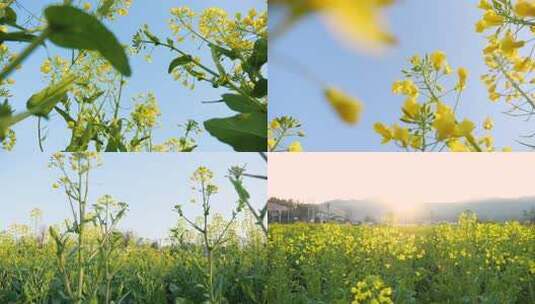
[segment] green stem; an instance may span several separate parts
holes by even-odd
[[[231,89],[243,95],[248,97],[257,105],[262,107],[266,105],[253,98],[239,87],[230,81],[226,81],[226,86]],[[177,52],[183,56],[187,56],[191,57],[191,55],[167,43],[163,43],[161,42],[157,43],[153,41],[147,40],[143,40],[140,42],[148,43],[156,45],[161,45],[170,49]],[[194,64],[208,73],[217,78],[221,78],[221,75],[199,62],[192,60],[193,65]]]
[[[275,152],[277,147],[278,147],[280,143],[286,136],[287,129],[285,128],[284,127],[281,131],[281,133],[277,139],[273,146],[270,150],[269,152]]]
[[[469,135],[470,136],[466,136],[466,138],[469,144],[478,152],[482,152],[482,151],[481,147],[477,144],[473,136]]]
[[[523,91],[517,82],[512,79],[505,69],[502,64],[499,60],[498,56],[494,55],[493,58],[496,62],[498,66],[499,71],[506,77],[513,87],[516,90],[523,96],[533,109],[535,109],[535,102],[531,99],[527,93]]]

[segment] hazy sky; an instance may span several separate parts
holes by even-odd
[[[183,87],[167,73],[168,63],[177,56],[162,47],[152,51],[153,63],[147,63],[144,59],[144,53],[131,57],[130,62],[133,72],[123,93],[124,99],[122,106],[128,113],[133,107],[132,97],[140,93],[152,92],[157,96],[162,114],[160,128],[154,132],[155,143],[159,143],[172,136],[179,136],[182,131],[176,126],[183,123],[188,119],[194,119],[201,123],[210,118],[230,116],[234,113],[222,104],[201,104],[202,101],[218,99],[225,91],[221,89],[215,89],[210,85],[198,84],[196,90],[192,91]],[[232,15],[237,12],[246,12],[250,9],[265,10],[267,5],[265,0],[159,0],[134,0],[128,16],[119,18],[109,26],[123,44],[130,44],[135,33],[144,23],[148,24],[153,32],[162,38],[171,35],[168,25],[170,7],[188,6],[197,12],[212,6],[222,7]],[[46,57],[46,50],[40,49],[23,63],[23,67],[11,75],[17,81],[12,91],[14,96],[10,101],[17,112],[25,109],[26,101],[30,96],[46,86],[39,68]],[[18,141],[15,151],[37,151],[36,119],[29,119],[14,127]],[[48,138],[45,143],[45,150],[52,152],[66,147],[68,138],[64,121],[56,117],[48,123]],[[199,138],[199,151],[232,151],[230,147],[217,141],[205,131]],[[18,0],[24,8],[16,8],[21,11],[27,10],[39,15],[47,4],[61,3],[63,1]],[[185,50],[191,52],[205,60],[210,60],[209,52],[199,50],[199,44],[187,41],[180,46]],[[49,45],[49,54],[54,55],[70,56],[65,50]],[[89,2],[96,6],[97,0],[85,0],[81,3]],[[17,49],[17,45],[10,43],[10,47]],[[208,66],[212,66],[210,61],[206,61]],[[21,16],[27,15],[21,12]]]
[[[90,192],[90,204],[106,193],[121,201],[127,202],[131,208],[120,228],[124,230],[132,230],[145,237],[154,238],[166,238],[169,229],[176,223],[178,216],[172,210],[176,203],[185,203],[184,212],[192,218],[200,215],[200,205],[189,205],[189,199],[196,196],[191,189],[190,176],[197,167],[203,165],[211,169],[215,175],[215,181],[221,191],[213,198],[213,212],[230,215],[237,199],[236,193],[225,175],[231,166],[246,165],[250,173],[266,175],[266,162],[256,153],[131,153],[127,154],[117,153],[103,154],[103,166],[94,171]],[[47,224],[59,223],[69,216],[68,204],[64,192],[57,190],[53,190],[51,186],[58,178],[58,170],[47,168],[49,157],[48,153],[0,153],[0,232],[12,223],[30,224],[30,211],[34,208],[40,208],[44,211],[43,221]],[[266,203],[266,180],[246,179],[246,186],[252,197],[251,201],[258,209]]]
[[[535,180],[535,155],[528,153],[496,153],[492,154],[442,153],[305,153],[301,154],[271,154],[269,161],[269,177],[268,196],[298,199],[306,202],[319,203],[333,199],[373,199],[392,204],[411,204],[439,202],[451,202],[487,198],[514,198],[535,195],[533,184]]]
[[[378,121],[391,124],[398,120],[404,97],[391,94],[391,84],[402,77],[401,69],[407,67],[407,59],[417,53],[421,54],[441,50],[447,53],[450,62],[453,67],[465,66],[470,72],[467,88],[463,95],[459,115],[461,119],[466,117],[480,123],[489,115],[495,119],[494,133],[497,147],[511,146],[518,150],[524,148],[515,142],[520,136],[532,133],[533,127],[532,122],[506,116],[501,113],[509,108],[504,103],[494,104],[489,102],[486,90],[479,78],[487,70],[481,55],[485,40],[481,34],[475,33],[474,25],[483,12],[477,8],[477,0],[427,0],[415,1],[395,1],[394,5],[386,10],[391,29],[399,41],[398,45],[388,50],[381,56],[370,56],[346,47],[333,37],[319,17],[307,18],[283,36],[270,44],[270,118],[281,115],[293,115],[302,121],[307,135],[302,141],[306,151],[399,151],[394,144],[380,145],[381,139],[373,130],[373,124]],[[356,126],[350,127],[340,122],[323,97],[321,91],[299,76],[284,63],[289,60],[296,61],[307,66],[315,75],[361,99],[365,105],[361,122]],[[281,15],[281,11],[273,10],[270,14],[270,25],[274,25]]]

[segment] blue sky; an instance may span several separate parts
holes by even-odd
[[[147,63],[141,54],[130,59],[133,74],[125,91],[124,107],[132,109],[131,97],[139,93],[153,91],[158,99],[162,114],[160,128],[154,132],[154,142],[159,143],[172,136],[178,136],[180,131],[177,126],[189,119],[194,119],[201,123],[210,118],[231,116],[233,113],[222,104],[200,104],[206,100],[217,100],[224,91],[200,83],[194,91],[184,88],[167,74],[167,67],[175,55],[163,49],[157,49],[152,53],[153,63]],[[246,12],[251,8],[266,10],[266,0],[173,0],[134,0],[128,16],[120,18],[111,24],[110,28],[123,44],[130,44],[133,35],[145,23],[149,24],[153,32],[161,37],[167,37],[170,33],[167,23],[170,16],[169,11],[170,7],[188,6],[196,11],[215,6],[223,8],[231,14],[238,12]],[[11,75],[16,80],[11,101],[16,111],[24,110],[28,98],[40,89],[46,86],[39,69],[46,56],[44,49],[40,49],[25,62],[22,69]],[[18,143],[14,151],[37,151],[36,119],[28,119],[14,128],[17,133]],[[54,151],[66,148],[68,139],[64,122],[56,118],[48,122],[48,138],[45,144],[45,151]],[[217,141],[205,131],[198,139],[199,151],[232,151],[230,147]],[[20,4],[33,13],[39,14],[47,4],[59,3],[63,1],[20,0]],[[204,59],[208,59],[207,52],[198,52],[198,46],[185,41],[183,48],[194,53]],[[66,54],[64,50],[50,46],[50,54]],[[96,0],[89,1],[95,6]],[[11,43],[10,47],[17,48]]]
[[[526,149],[515,142],[520,136],[532,133],[535,129],[531,123],[501,114],[509,108],[502,103],[493,104],[488,101],[486,89],[478,78],[487,71],[480,52],[486,40],[479,34],[475,33],[474,24],[481,16],[481,11],[476,8],[478,1],[454,0],[447,1],[441,0],[411,1],[397,1],[394,6],[388,9],[386,14],[392,29],[399,41],[398,45],[388,50],[381,56],[370,56],[345,47],[332,37],[318,17],[309,18],[301,22],[286,34],[270,44],[270,118],[282,115],[293,115],[302,121],[307,135],[302,141],[305,151],[397,151],[397,147],[391,144],[381,145],[380,138],[373,130],[373,124],[378,121],[390,124],[397,121],[404,98],[391,94],[391,84],[402,76],[400,70],[407,66],[407,58],[417,53],[421,54],[441,50],[447,53],[450,64],[455,68],[461,66],[468,68],[470,72],[468,87],[462,98],[463,102],[459,112],[460,119],[466,117],[481,123],[488,115],[495,120],[494,136],[497,147],[510,146],[517,150]],[[361,122],[355,126],[344,125],[333,113],[321,95],[321,91],[277,61],[277,54],[281,54],[280,59],[292,58],[307,66],[315,75],[359,98],[366,104]],[[274,10],[270,13],[270,26],[280,19],[281,12]]]
[[[172,210],[176,203],[185,203],[184,212],[192,218],[201,215],[199,206],[189,204],[189,200],[194,196],[189,179],[193,171],[199,166],[206,166],[214,172],[215,182],[221,190],[213,199],[213,211],[228,216],[234,208],[237,197],[231,184],[225,176],[229,167],[236,165],[247,165],[248,172],[256,174],[266,175],[266,162],[256,153],[131,153],[127,154],[111,153],[103,153],[103,166],[94,171],[90,193],[91,204],[104,194],[109,194],[118,200],[128,202],[130,209],[120,228],[124,230],[133,230],[141,236],[153,239],[161,239],[166,237],[169,229],[176,223],[178,216]],[[51,185],[56,181],[59,175],[57,169],[51,169],[47,166],[50,155],[46,153],[0,153],[0,232],[12,223],[30,224],[30,211],[34,208],[40,208],[44,212],[43,223],[48,224],[60,223],[69,216],[66,198],[62,191],[52,189]],[[267,183],[263,180],[247,178],[245,184],[251,195],[251,202],[260,209],[267,201]]]

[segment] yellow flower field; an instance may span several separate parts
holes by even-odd
[[[357,226],[333,224],[317,224],[271,225],[269,246],[271,270],[267,292],[274,303],[535,303],[535,227],[514,222],[501,224],[489,223],[479,223],[473,214],[462,214],[457,224],[448,224],[413,226]]]

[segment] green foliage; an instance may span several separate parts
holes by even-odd
[[[17,15],[15,11],[10,7],[6,7],[1,13],[2,13],[2,16],[0,18],[0,24],[15,25],[16,25],[17,19]]]
[[[171,62],[168,69],[168,73],[170,74],[176,67],[187,64],[191,62],[192,62],[192,57],[187,55],[183,56],[180,56],[176,58],[172,61]]]
[[[112,65],[117,71],[126,76],[131,76],[131,71],[125,49],[111,32],[94,16],[74,7],[67,5],[48,6],[44,11],[47,25],[37,37],[33,32],[17,25],[17,16],[14,10],[8,7],[3,10],[3,15],[0,19],[0,24],[9,25],[21,30],[17,32],[0,33],[0,44],[9,41],[27,42],[30,44],[0,72],[0,80],[2,81],[12,72],[29,56],[40,46],[44,44],[47,39],[58,46],[81,51],[96,51]],[[53,83],[47,88],[33,95],[27,103],[28,111],[14,115],[6,99],[3,106],[4,110],[0,118],[0,141],[4,140],[11,127],[17,123],[32,116],[41,117],[47,117],[50,112],[55,109],[58,102],[67,98],[67,94],[76,75],[69,75],[57,83]],[[67,150],[72,151],[88,148],[89,141],[97,134],[92,125],[88,123],[82,136],[72,138]],[[58,113],[65,118],[67,122],[76,122],[65,110]],[[111,138],[115,140],[115,145],[108,146],[113,151],[119,150],[120,144],[116,142],[117,138],[114,132]],[[107,1],[109,6],[112,1]]]
[[[181,244],[177,243],[160,247],[148,241],[127,233],[120,233],[114,238],[116,245],[110,265],[113,270],[110,299],[115,303],[141,304],[164,303],[200,303],[206,303],[205,274],[206,260],[203,245],[194,239],[189,239]],[[37,235],[30,235],[15,240],[10,234],[0,234],[0,303],[73,303],[64,292],[65,288],[59,260],[56,255],[57,245],[51,237],[41,238]],[[214,272],[223,300],[219,303],[269,303],[264,291],[268,272],[267,253],[263,243],[251,240],[244,242],[238,236],[234,236],[214,254]],[[82,303],[106,303],[106,283],[103,271],[105,265],[100,258],[92,258],[85,265],[87,284],[86,294],[96,293],[94,302],[87,300]],[[68,253],[75,251],[76,247],[71,236],[66,240],[63,252],[66,273],[73,273],[77,270],[75,256]],[[103,235],[91,223],[86,241],[89,247],[97,246]],[[94,278],[100,273],[101,279]]]
[[[219,140],[232,146],[237,151],[243,152],[246,151],[266,151],[267,147],[266,129],[267,123],[267,116],[265,113],[249,112],[226,118],[219,118],[208,120],[203,124],[208,132]]]
[[[27,103],[27,108],[33,115],[41,117],[47,117],[52,110],[58,102],[65,98],[67,93],[74,81],[75,81],[76,77],[72,75],[69,75],[57,83],[52,85],[37,93],[31,96]]]
[[[177,80],[181,79],[184,85],[192,88],[195,81],[210,83],[215,88],[223,88],[231,92],[223,94],[220,100],[211,103],[223,102],[231,110],[241,114],[234,116],[210,119],[204,122],[204,126],[208,133],[220,141],[229,145],[236,151],[267,151],[267,107],[268,79],[263,75],[266,71],[265,66],[268,60],[268,50],[267,29],[261,21],[268,16],[259,16],[256,11],[251,11],[247,18],[242,18],[241,14],[237,14],[235,19],[229,18],[227,13],[217,8],[208,9],[198,15],[188,8],[183,7],[170,10],[174,18],[170,22],[170,26],[176,36],[176,42],[181,43],[188,35],[193,39],[197,39],[210,51],[212,61],[208,64],[182,50],[172,37],[162,39],[151,33],[147,25],[140,29],[133,40],[133,47],[138,51],[145,49],[147,45],[161,46],[179,55],[169,63],[168,71]],[[194,27],[193,20],[199,16],[198,30]],[[216,29],[215,24],[221,24]],[[189,34],[184,36],[183,31]]]
[[[242,95],[230,94],[223,94],[222,99],[227,106],[232,110],[236,112],[243,113],[261,113],[266,110],[261,106],[257,104],[253,101]]]
[[[59,46],[67,48],[83,50],[96,50],[105,58],[122,74],[126,76],[131,76],[131,71],[127,56],[124,49],[112,32],[107,29],[97,18],[78,9],[70,6],[50,6],[45,9],[44,13],[47,20],[50,32],[49,37],[50,41]]]

